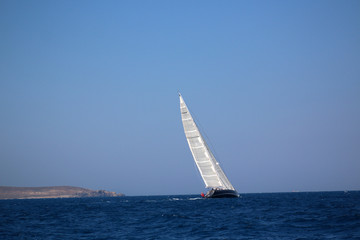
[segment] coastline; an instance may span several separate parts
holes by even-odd
[[[18,187],[4,186],[0,186],[0,199],[40,199],[45,198],[43,199],[52,198],[73,198],[96,197],[118,197],[125,196],[124,194],[103,190],[93,190],[79,187],[69,186],[59,186],[37,187]]]

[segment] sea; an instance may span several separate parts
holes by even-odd
[[[120,197],[102,198],[35,199],[17,200],[0,200],[0,239],[360,239],[360,191],[346,191],[344,192],[310,192],[241,194],[241,198],[231,199],[205,199],[197,195]]]

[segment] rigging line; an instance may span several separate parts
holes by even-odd
[[[216,160],[219,162],[218,154],[217,153],[215,149],[214,145],[206,133],[206,132],[198,119],[195,114],[189,107],[186,103],[186,105],[189,111],[192,116],[195,123],[199,128],[200,133],[203,133],[206,139],[205,139],[209,146],[212,151],[212,153]]]

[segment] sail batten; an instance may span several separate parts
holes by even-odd
[[[216,160],[206,142],[201,134],[186,105],[181,95],[179,93],[180,101],[180,109],[182,121],[186,138],[195,162],[198,169],[203,180],[205,184],[206,188],[220,188],[234,190],[233,186],[231,184],[224,173],[219,164]]]

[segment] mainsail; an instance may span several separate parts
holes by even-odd
[[[218,163],[209,148],[201,134],[188,109],[180,93],[179,92],[180,102],[180,108],[182,120],[183,125],[185,134],[191,151],[196,164],[198,168],[202,178],[205,184],[206,188],[217,188],[234,190],[234,188],[229,181]]]

